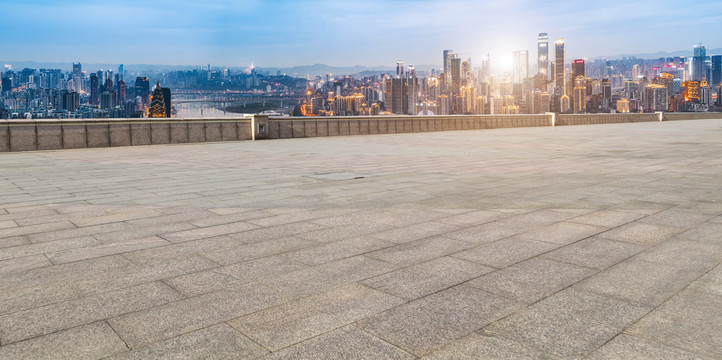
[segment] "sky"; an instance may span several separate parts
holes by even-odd
[[[393,66],[398,58],[409,64],[442,64],[442,50],[450,49],[479,63],[482,56],[489,53],[496,64],[510,62],[512,50],[529,50],[530,64],[536,57],[536,40],[539,32],[549,33],[551,49],[555,38],[565,38],[567,58],[585,58],[664,51],[690,50],[696,43],[704,43],[708,49],[721,47],[722,0],[591,1],[543,0],[402,0],[398,1],[366,0],[315,0],[278,1],[241,0],[0,0],[0,60],[22,61],[145,64],[238,66],[283,67],[320,63],[338,66]]]

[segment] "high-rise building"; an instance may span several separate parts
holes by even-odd
[[[72,83],[72,87],[75,92],[80,92],[82,89],[82,67],[81,63],[73,63]]]
[[[137,77],[135,83],[135,97],[141,97],[143,104],[148,104],[149,100],[150,90],[149,81],[147,77]]]
[[[639,64],[634,64],[632,70],[632,80],[634,81],[638,81],[642,76],[641,68]]]
[[[403,60],[397,60],[396,63],[396,76],[402,78],[404,77],[405,71],[405,64]]]
[[[118,77],[119,77],[117,82],[124,80],[124,65],[122,64],[120,64],[118,68]]]
[[[117,96],[118,94],[118,99],[117,103],[120,105],[124,104],[126,99],[126,85],[125,83],[122,79],[118,81],[118,89]]]
[[[523,50],[521,51],[513,51],[512,54],[513,65],[512,74],[512,83],[516,84],[520,84],[523,80],[527,78],[529,73],[528,70],[528,51]]]
[[[451,89],[450,93],[454,95],[459,95],[460,91],[461,83],[461,60],[459,57],[455,57],[450,60],[450,67],[451,85]]]
[[[171,101],[172,100],[171,96],[171,92],[170,88],[168,88],[162,87],[161,90],[163,94],[164,103],[166,112],[165,115],[166,118],[171,118],[172,116],[172,111],[171,113],[172,108]]]
[[[412,115],[416,115],[417,106],[418,100],[419,84],[416,75],[416,71],[414,65],[409,65],[406,73],[408,92],[408,109],[407,113]]]
[[[444,69],[445,83],[446,83],[448,87],[450,85],[452,81],[451,76],[451,59],[455,58],[456,56],[453,50],[444,50],[443,53],[443,63]]]
[[[99,99],[100,92],[99,81],[97,75],[93,73],[93,74],[90,75],[90,103],[93,105],[98,105],[99,103],[100,97]]]
[[[574,104],[573,113],[586,113],[586,87],[578,86],[574,88],[574,101],[573,99]]]
[[[537,58],[538,73],[542,75],[546,78],[548,77],[549,68],[548,45],[548,33],[539,33],[538,38],[538,60]]]
[[[565,81],[564,48],[565,42],[563,38],[560,38],[555,40],[555,72],[554,70],[556,92],[558,94],[563,94],[564,92]]]
[[[479,80],[482,82],[486,82],[490,76],[491,73],[490,68],[490,57],[488,53],[486,56],[482,58],[480,70],[479,68]]]
[[[578,76],[582,76],[582,77],[586,76],[585,65],[585,60],[581,59],[577,59],[573,61],[572,62],[572,70],[571,75],[572,79],[576,79]]]
[[[161,118],[166,117],[166,110],[164,94],[158,82],[151,96],[150,106],[148,112],[148,116],[152,118]]]
[[[699,44],[694,47],[694,54],[691,61],[690,66],[691,72],[691,76],[690,80],[695,81],[706,81],[707,72],[706,59],[707,61],[706,50],[703,44]]]
[[[711,58],[711,63],[710,80],[709,82],[711,87],[716,87],[722,84],[722,55],[712,55]]]

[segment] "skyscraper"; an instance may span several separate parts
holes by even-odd
[[[402,78],[404,77],[405,69],[405,64],[403,60],[397,60],[396,65],[396,76]]]
[[[713,55],[711,58],[711,66],[710,86],[714,87],[718,86],[722,84],[722,55]]]
[[[549,60],[548,55],[548,33],[540,33],[538,37],[538,73],[543,75],[545,78],[548,77]]]
[[[460,91],[461,83],[461,59],[457,57],[453,57],[455,58],[450,59],[450,63],[451,89],[450,93],[454,95],[458,95]]]
[[[452,64],[452,59],[456,57],[456,56],[453,50],[444,50],[443,55],[444,59],[443,60],[445,83],[447,87],[447,92],[452,82],[452,72],[451,68]]]
[[[564,48],[565,42],[563,38],[558,38],[555,42],[555,72],[554,70],[556,92],[558,94],[564,94],[565,77]]]
[[[81,81],[82,79],[82,68],[81,63],[73,63],[73,75],[72,79],[73,79],[72,87],[75,92],[80,92],[82,89]]]
[[[122,64],[120,64],[118,68],[118,74],[117,74],[119,78],[117,82],[120,82],[118,81],[123,80],[124,74],[124,65]]]
[[[150,91],[149,82],[148,77],[137,77],[135,83],[135,96],[140,96],[144,104],[148,104]]]
[[[490,75],[490,57],[488,53],[487,56],[483,57],[481,62],[481,66],[479,71],[480,73],[480,77],[479,81],[486,82]]]
[[[573,82],[578,76],[585,76],[585,60],[581,59],[577,59],[572,62],[572,78]]]
[[[528,77],[528,51],[523,50],[521,51],[513,51],[512,54],[513,63],[512,78],[512,83],[519,84]]]
[[[694,54],[690,65],[691,71],[691,81],[706,81],[706,59],[707,61],[706,50],[703,44],[699,44],[694,47]]]
[[[96,74],[95,75],[94,73],[90,75],[90,103],[94,105],[98,105],[99,103],[100,97],[99,99],[100,93],[99,80]]]

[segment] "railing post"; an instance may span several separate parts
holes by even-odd
[[[268,119],[268,115],[251,115],[251,132],[252,140],[261,139],[267,139],[269,130]]]
[[[547,112],[546,114],[547,116],[551,116],[551,126],[553,127],[555,126],[556,118],[556,113],[552,112]]]
[[[664,112],[657,112],[658,116],[660,122],[663,121],[664,116]]]

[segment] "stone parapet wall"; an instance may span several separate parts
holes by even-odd
[[[660,113],[638,114],[558,114],[548,113],[537,115],[461,115],[439,116],[368,116],[346,117],[270,117],[262,115],[234,118],[196,119],[75,119],[53,120],[0,120],[0,152],[105,147],[249,140],[382,134],[525,127],[622,123],[677,120],[712,119],[722,119],[722,113]]]
[[[699,113],[681,112],[676,113],[664,113],[664,120],[667,121],[692,120],[711,119],[722,119],[722,113]]]
[[[556,120],[555,125],[561,126],[566,125],[580,125],[601,124],[624,123],[643,122],[660,121],[659,113],[629,114],[615,113],[617,114],[560,114],[556,115]]]
[[[248,140],[252,139],[250,118],[206,119],[144,119],[74,119],[52,120],[8,120],[0,121],[0,152],[106,147],[202,142]]]
[[[459,116],[377,116],[355,117],[309,117],[269,118],[269,125],[268,138],[274,139],[327,136],[363,135],[405,133],[502,128],[521,127],[548,126],[552,125],[550,115],[526,115],[486,116],[463,115]]]

